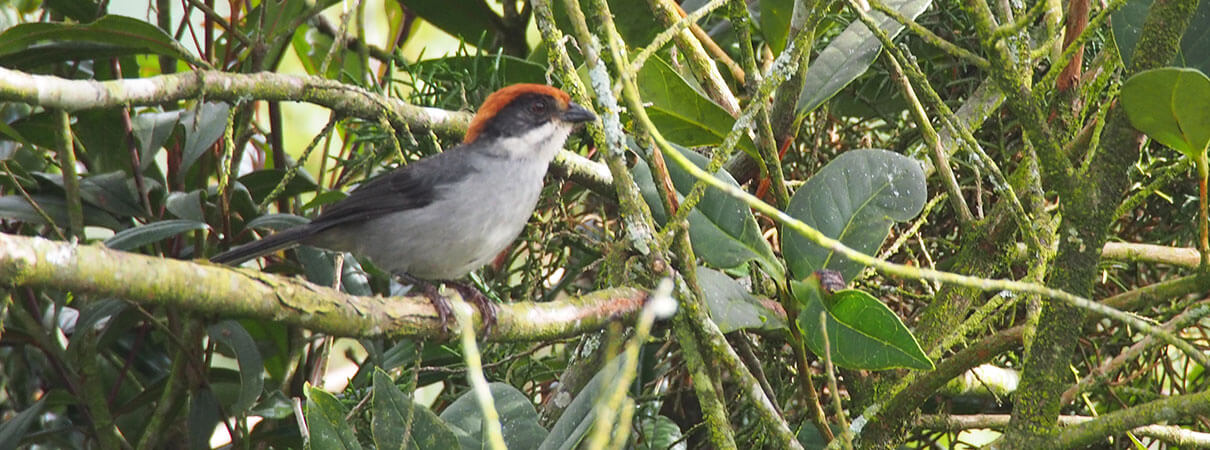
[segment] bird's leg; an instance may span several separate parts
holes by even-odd
[[[480,291],[474,287],[468,284],[454,281],[448,281],[448,283],[457,290],[464,300],[471,302],[480,311],[483,321],[485,334],[490,332],[496,323],[497,315],[496,305]]]
[[[483,319],[485,333],[490,332],[496,323],[497,313],[494,303],[481,292],[469,284],[456,281],[445,281],[444,283],[455,289],[465,301],[472,303],[480,312]],[[440,293],[435,283],[419,279],[407,274],[397,274],[397,277],[407,283],[420,288],[422,292],[432,303],[438,315],[443,333],[448,327],[449,318],[452,314],[452,309],[450,303]]]
[[[452,309],[450,304],[440,293],[436,285],[427,281],[419,279],[405,273],[395,274],[399,279],[412,286],[420,289],[424,296],[428,298],[432,304],[439,318],[442,334],[447,332],[449,319],[452,313]]]

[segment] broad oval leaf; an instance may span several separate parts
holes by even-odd
[[[240,387],[235,403],[228,408],[226,412],[238,414],[245,412],[253,406],[263,390],[263,360],[256,342],[237,320],[226,320],[207,327],[207,334],[210,339],[229,348],[234,354],[239,367],[239,375]]]
[[[782,280],[784,273],[784,268],[773,253],[771,246],[763,237],[752,213],[744,202],[715,189],[707,189],[698,205],[688,214],[689,234],[695,254],[712,267],[727,269],[738,267],[754,259],[767,272],[777,280]],[[641,158],[634,168],[634,176],[643,197],[649,206],[655,219],[662,225],[667,219],[652,172]],[[696,178],[675,164],[668,164],[669,174],[680,199],[691,191]],[[708,167],[709,160],[700,154],[674,145],[673,147],[700,168]],[[731,185],[739,185],[726,171],[720,170],[715,175]]]
[[[735,119],[720,106],[697,91],[679,73],[657,56],[652,56],[640,70],[636,81],[644,101],[650,103],[645,108],[651,120],[668,140],[686,146],[720,145],[734,125]],[[744,135],[738,143],[738,147],[755,158],[759,158],[755,146],[749,137]]]
[[[170,36],[156,26],[145,21],[118,15],[107,15],[89,24],[80,24],[41,22],[21,24],[10,28],[0,34],[0,67],[26,67],[72,59],[93,59],[103,55],[107,57],[144,53],[173,57],[194,63],[200,62]]]
[[[876,58],[883,45],[860,20],[854,19],[845,30],[835,37],[812,61],[806,75],[796,108],[799,115],[809,113],[826,101],[866,71]],[[916,18],[931,4],[931,0],[888,0],[885,4],[910,19]],[[902,30],[903,24],[877,11],[869,12],[881,29],[892,39]]]
[[[1180,51],[1171,63],[1176,66],[1200,69],[1204,72],[1210,72],[1210,2],[1203,1],[1198,3],[1198,7],[1189,23],[1181,40]],[[1155,0],[1129,0],[1111,16],[1111,23],[1114,40],[1124,67],[1130,68],[1133,60],[1133,54],[1145,20]]]
[[[803,307],[797,321],[809,349],[822,358],[824,354],[824,331],[820,325],[820,313],[827,315],[827,337],[833,363],[839,367],[864,370],[883,370],[901,368],[932,370],[934,366],[911,333],[896,314],[875,298],[860,290],[844,290],[828,295],[822,293],[817,284],[792,281],[791,286],[793,294]]]
[[[307,399],[305,413],[305,420],[310,433],[310,439],[306,448],[312,449],[353,450],[362,448],[356,438],[355,434],[346,417],[348,411],[335,396],[323,390],[308,385],[305,390]]]
[[[507,383],[494,382],[489,384],[489,389],[501,423],[506,448],[538,448],[546,438],[548,433],[539,423],[539,417],[532,403],[523,393]],[[440,418],[450,425],[463,431],[478,443],[482,444],[483,415],[474,392],[467,392],[452,403],[441,413]],[[424,447],[428,448],[451,448],[449,447]]]
[[[154,222],[149,224],[120,231],[108,239],[104,243],[107,247],[119,250],[130,251],[145,245],[165,239],[185,232],[210,228],[206,223],[190,220],[177,219]]]
[[[179,191],[174,191],[169,193],[165,205],[167,210],[178,218],[196,221],[205,221],[204,200],[205,190],[199,189],[187,193]]]
[[[779,315],[765,306],[740,283],[723,273],[703,266],[698,266],[697,271],[698,281],[711,317],[723,333],[744,329],[764,329],[771,330],[784,328],[786,324]]]
[[[872,254],[886,238],[893,222],[910,220],[921,212],[927,196],[924,173],[919,163],[913,159],[885,150],[865,149],[850,151],[840,155],[808,180],[793,196],[786,210],[787,214],[818,230],[827,236],[866,254]],[[863,266],[813,242],[787,228],[783,228],[783,254],[792,274],[798,279],[805,278],[817,270],[829,269],[839,271],[845,280],[851,280],[862,271]]]
[[[1121,91],[1121,102],[1133,126],[1163,144],[1193,158],[1206,151],[1210,138],[1210,78],[1198,70],[1169,67],[1145,71],[1133,76],[1123,84]]]
[[[375,368],[373,376],[373,390],[372,431],[374,441],[379,449],[394,448],[418,449],[459,448],[458,439],[448,425],[428,408],[415,402],[395,385],[389,376],[379,368]]]

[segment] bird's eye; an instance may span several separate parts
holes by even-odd
[[[547,110],[547,104],[543,102],[535,102],[530,105],[530,112],[536,115],[542,115],[546,114]]]

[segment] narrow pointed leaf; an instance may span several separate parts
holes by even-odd
[[[799,115],[809,113],[833,96],[867,70],[877,56],[882,46],[876,36],[858,19],[854,19],[845,30],[838,35],[814,58],[810,64],[796,108]],[[911,19],[916,18],[931,4],[931,0],[889,0],[884,4]],[[871,15],[887,35],[893,39],[904,27],[899,22],[879,12],[871,11]]]
[[[0,66],[12,67],[19,66],[29,66],[72,59],[93,59],[101,55],[111,57],[132,54],[147,53],[173,57],[194,63],[199,62],[170,36],[151,23],[125,16],[107,15],[91,23],[80,24],[40,22],[16,25],[0,33]],[[46,59],[51,55],[56,59]]]
[[[210,228],[206,223],[190,220],[177,219],[162,221],[120,231],[105,241],[105,245],[110,248],[128,251],[136,249],[142,246],[190,231]]]

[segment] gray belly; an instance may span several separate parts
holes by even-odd
[[[385,271],[431,280],[455,280],[488,263],[517,238],[531,215],[541,190],[545,164],[538,168],[515,167],[511,170],[493,170],[497,176],[484,175],[485,171],[479,171],[445,190],[438,200],[422,208],[389,214],[360,223],[345,225],[324,231],[308,240],[307,244],[348,252],[368,258]]]

